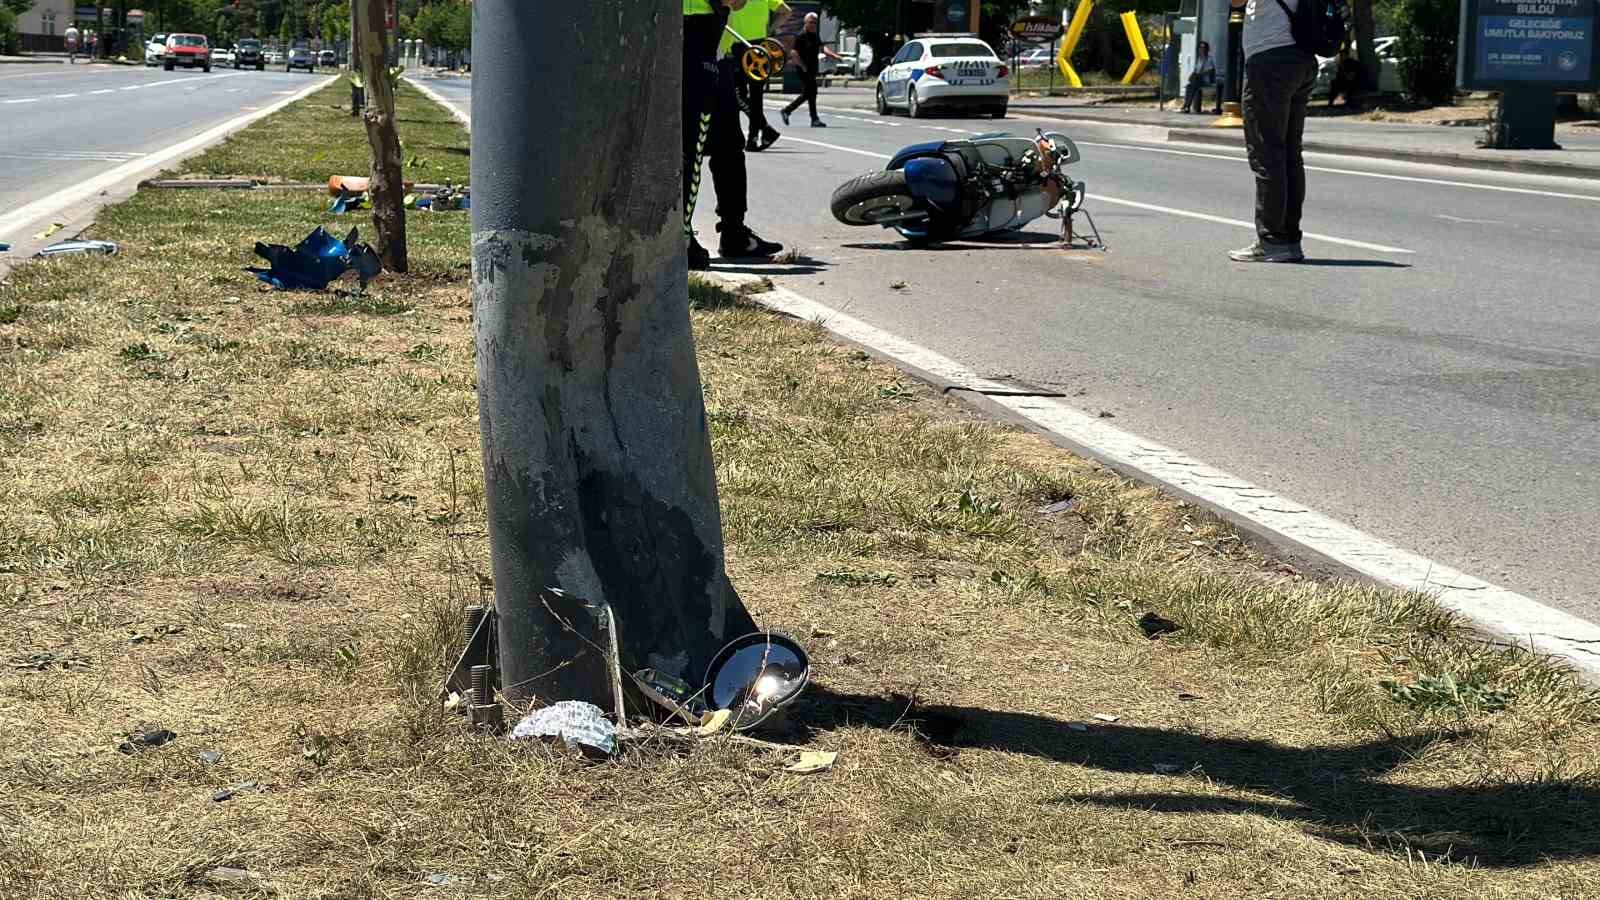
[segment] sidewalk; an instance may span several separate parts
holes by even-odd
[[[34,64],[64,64],[68,61],[65,55],[58,56],[50,54],[37,54],[24,56],[0,55],[0,65],[11,64],[21,65]]]
[[[1364,121],[1345,117],[1313,117],[1307,120],[1306,150],[1314,152],[1600,180],[1600,128],[1563,124],[1557,126],[1557,140],[1564,149],[1557,151],[1493,151],[1474,146],[1483,131],[1481,127],[1432,125]],[[1209,129],[1214,115],[1191,115],[1142,107],[1090,105],[1073,98],[1017,97],[1009,103],[1012,113],[1111,124],[1148,126],[1168,129],[1168,141],[1244,146],[1242,129]],[[859,90],[842,89],[823,93],[827,100],[870,108],[872,96]]]

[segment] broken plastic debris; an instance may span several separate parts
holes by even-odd
[[[270,263],[270,268],[249,267],[245,268],[265,283],[279,289],[325,290],[328,284],[352,268],[356,269],[362,288],[381,271],[381,262],[370,246],[359,243],[358,229],[352,229],[342,242],[318,226],[294,248],[257,242],[254,252]]]
[[[581,749],[608,755],[615,753],[617,745],[616,725],[606,719],[602,710],[593,704],[582,701],[561,701],[533,712],[521,720],[511,733],[511,740],[526,740],[534,738],[554,739]]]
[[[1181,626],[1177,623],[1152,612],[1147,612],[1138,621],[1139,626],[1146,636],[1153,640],[1167,634],[1175,633],[1181,630]]]
[[[254,792],[258,787],[258,783],[254,781],[247,781],[235,785],[226,789],[215,792],[212,796],[213,802],[224,802],[244,793]]]
[[[708,713],[703,717],[702,722],[696,732],[697,736],[706,737],[716,734],[727,724],[733,714],[727,708]]]
[[[742,731],[755,727],[775,711],[791,702],[803,692],[809,680],[809,659],[803,648],[793,639],[781,634],[756,632],[734,640],[720,650],[708,668],[705,686],[709,705],[715,709],[733,710],[732,729]]]
[[[785,766],[785,771],[797,774],[810,774],[825,771],[833,766],[837,758],[837,753],[833,751],[802,751],[795,761]]]
[[[117,751],[127,754],[135,754],[151,748],[160,747],[174,740],[178,736],[173,731],[153,725],[145,724],[128,733],[125,740],[117,746]]]
[[[118,246],[115,242],[96,240],[70,240],[57,243],[41,249],[35,254],[36,258],[51,258],[59,256],[82,254],[94,254],[115,255],[120,251]]]
[[[34,235],[34,239],[38,240],[42,240],[54,234],[64,228],[63,223],[52,223],[42,231]]]
[[[1119,721],[1120,717],[1115,715],[1101,713],[1097,713],[1092,716],[1095,720],[1106,723],[1114,723]]]
[[[220,751],[210,750],[200,750],[195,753],[196,758],[203,764],[209,766],[218,764],[222,760],[223,755]]]
[[[340,214],[360,209],[366,204],[368,197],[365,192],[354,192],[346,188],[341,188],[340,193],[332,203],[329,211],[335,214]]]

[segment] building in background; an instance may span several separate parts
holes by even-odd
[[[16,24],[20,39],[21,49],[26,52],[65,52],[65,30],[74,20],[75,3],[71,0],[36,0],[29,10],[18,15]]]

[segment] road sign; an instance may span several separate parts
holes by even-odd
[[[1042,16],[1020,17],[1012,23],[1011,29],[1012,35],[1021,40],[1036,43],[1044,43],[1056,40],[1061,36],[1064,30],[1062,23],[1050,17]]]
[[[1600,83],[1600,55],[1596,46],[1596,26],[1600,24],[1600,1],[1587,0],[1462,0],[1461,28],[1458,49],[1458,85],[1465,90],[1492,90],[1522,87],[1582,92]]]

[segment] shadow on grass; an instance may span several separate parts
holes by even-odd
[[[1055,796],[1045,802],[1171,813],[1253,814],[1304,823],[1312,835],[1361,849],[1402,854],[1419,850],[1458,862],[1493,868],[1528,866],[1548,861],[1600,857],[1600,782],[1563,780],[1516,783],[1485,783],[1443,787],[1390,784],[1381,780],[1432,742],[1453,737],[1448,732],[1299,749],[1263,740],[1211,737],[1166,729],[1094,724],[1079,732],[1063,721],[1037,715],[944,705],[923,705],[904,695],[879,696],[837,693],[814,684],[789,718],[816,733],[847,726],[910,727],[933,755],[947,758],[964,749],[995,750],[1120,773],[1150,775],[1165,773],[1183,781],[1183,791],[1126,793],[1110,791]],[[1196,794],[1208,782],[1282,798],[1272,802]]]

